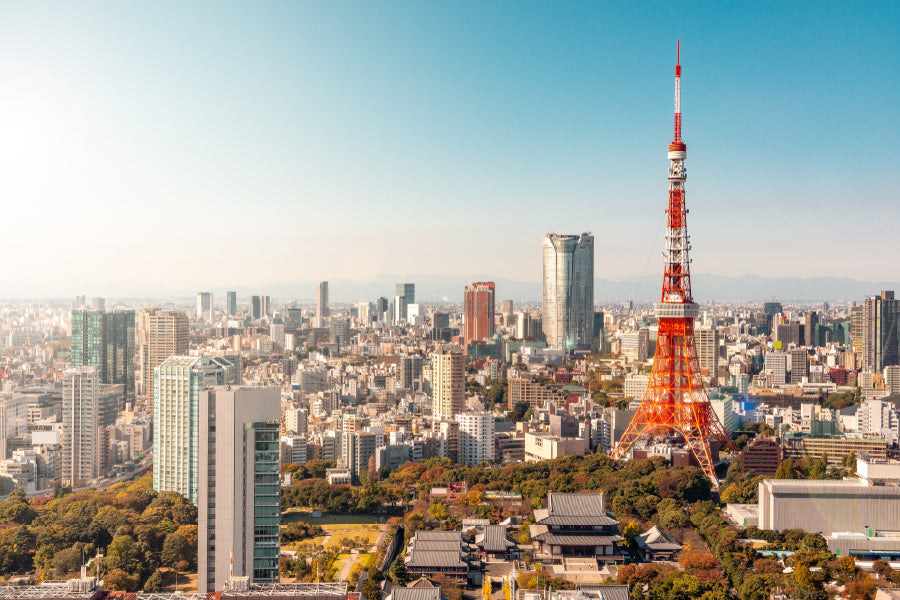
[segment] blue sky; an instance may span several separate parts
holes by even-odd
[[[682,39],[684,136],[688,146],[688,192],[695,272],[724,275],[837,276],[868,280],[900,281],[895,239],[900,216],[900,3],[353,2],[9,3],[0,4],[0,188],[5,208],[0,248],[9,259],[0,280],[21,295],[57,280],[58,293],[100,293],[112,283],[160,290],[424,274],[538,280],[541,236],[548,231],[595,233],[597,278],[659,274],[676,40]]]

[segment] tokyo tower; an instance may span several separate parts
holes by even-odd
[[[681,137],[681,75],[679,42],[675,81],[674,140],[668,145],[669,181],[664,275],[661,298],[654,306],[658,322],[657,344],[648,386],[637,411],[611,456],[618,459],[624,456],[641,437],[670,436],[681,439],[686,447],[690,449],[702,469],[716,485],[715,467],[710,445],[711,436],[736,454],[737,450],[712,408],[702,381],[694,334],[694,321],[699,311],[692,298],[690,279],[690,244],[686,226],[685,187],[686,173],[684,165],[686,146]]]

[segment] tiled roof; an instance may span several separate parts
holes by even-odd
[[[548,512],[550,517],[561,516],[604,516],[606,515],[603,493],[548,493]]]
[[[493,526],[488,526],[484,528],[484,533],[478,536],[475,543],[486,552],[504,552],[508,549],[516,545],[508,536],[505,527],[497,525]]]
[[[434,587],[427,588],[425,587],[394,587],[390,596],[390,600],[441,600],[441,592],[440,588]]]
[[[635,541],[640,548],[655,551],[663,551],[670,550],[679,551],[683,547],[667,534],[661,531],[657,526],[653,526],[652,528],[643,534],[635,537]]]
[[[630,600],[630,593],[628,585],[600,585],[596,586],[582,585],[578,588],[587,594],[591,598],[597,598],[598,596],[603,600]]]
[[[552,515],[536,521],[543,525],[569,526],[576,525],[617,525],[619,522],[607,514],[606,515],[574,516]]]
[[[545,532],[531,538],[548,544],[564,546],[595,546],[608,545],[625,540],[620,535],[610,535],[583,533],[573,534],[562,534]]]
[[[461,533],[457,532],[447,532],[417,531],[410,542],[405,559],[407,567],[456,567],[463,568],[467,566],[463,549]]]
[[[440,551],[414,551],[408,558],[406,565],[409,567],[454,567],[465,568],[467,565],[458,553],[454,552]]]

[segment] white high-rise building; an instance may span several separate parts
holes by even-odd
[[[710,404],[719,421],[723,426],[726,432],[731,433],[734,429],[734,424],[733,401],[731,396],[721,399],[711,399]]]
[[[642,328],[639,330],[622,334],[620,340],[620,351],[623,357],[634,362],[645,362],[649,356],[650,338],[648,328]]]
[[[279,317],[275,317],[270,325],[269,337],[273,344],[274,344],[279,348],[283,349],[285,345],[285,326],[283,320]]]
[[[888,394],[900,394],[900,366],[892,365],[884,368],[883,373],[884,381]]]
[[[233,363],[224,357],[171,356],[155,369],[153,437],[153,488],[158,491],[177,491],[196,504],[198,500],[199,480],[200,432],[207,419],[207,414],[199,410],[200,391],[212,386],[238,383],[240,374]]]
[[[363,328],[367,328],[371,325],[373,308],[371,302],[359,302],[357,306],[357,318],[359,326]]]
[[[66,371],[63,383],[62,414],[63,426],[61,439],[62,451],[61,477],[63,484],[70,485],[80,481],[86,482],[100,477],[100,407],[101,385],[97,367],[89,366]]]
[[[298,408],[293,408],[285,411],[285,430],[290,433],[305,435],[307,432],[308,416],[309,412],[307,408],[303,407]]]
[[[716,329],[712,326],[708,325],[702,325],[694,329],[695,339],[700,369],[710,380],[715,381],[717,376],[718,352],[718,338]]]
[[[495,422],[492,414],[482,413],[462,413],[456,415],[456,420],[459,425],[458,452],[459,463],[476,465],[483,462],[488,463],[494,461],[494,442]]]
[[[199,442],[202,449],[198,457],[200,482],[198,508],[198,587],[201,594],[223,589],[230,576],[248,578],[251,584],[270,584],[279,582],[280,464],[280,390],[275,387],[241,387],[223,386],[199,391],[199,411],[206,416],[199,430]]]
[[[594,335],[593,327],[594,283],[594,240],[590,232],[579,235],[559,235],[550,233],[543,238],[543,328],[548,346],[556,349],[569,350],[590,348]]]
[[[650,375],[634,374],[625,377],[624,384],[624,398],[632,398],[636,400],[641,400],[645,394],[649,383]]]
[[[434,419],[450,419],[463,411],[465,403],[465,391],[464,356],[460,354],[431,354],[432,372],[432,414]]]
[[[772,374],[774,385],[783,385],[787,383],[788,363],[788,354],[784,352],[769,352],[765,355],[764,368]]]
[[[282,464],[306,464],[307,460],[307,440],[305,436],[298,435],[298,436],[281,436],[282,450]]]

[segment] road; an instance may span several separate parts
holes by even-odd
[[[101,478],[93,481],[87,485],[78,487],[73,489],[74,492],[92,489],[104,490],[109,488],[116,484],[133,480],[143,475],[152,469],[152,455],[148,453],[135,467],[135,469],[119,478]],[[40,497],[52,495],[52,489],[45,489],[27,493],[27,497]]]

